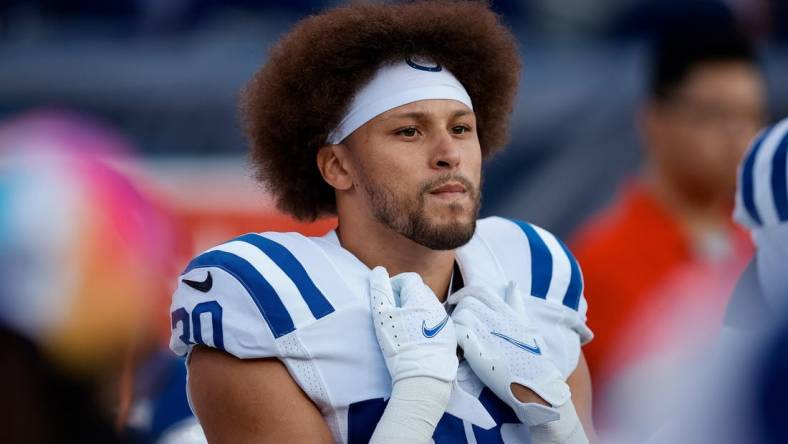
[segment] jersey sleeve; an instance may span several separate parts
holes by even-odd
[[[199,265],[189,268],[179,278],[178,286],[173,296],[171,308],[171,332],[170,347],[177,355],[186,355],[197,343],[227,352],[239,358],[256,358],[273,357],[278,355],[273,333],[267,326],[265,317],[255,302],[253,290],[246,288],[250,284],[239,278],[239,266],[233,267],[232,261],[224,261],[211,265]],[[194,259],[201,261],[218,256],[207,253]]]
[[[203,253],[192,260],[178,279],[178,286],[172,298],[170,348],[178,355],[188,354],[196,343],[224,351],[242,359],[274,357],[287,358],[294,353],[292,347],[282,347],[282,339],[333,311],[333,307],[313,284],[300,262],[281,244],[259,234],[247,234]]]
[[[509,278],[517,281],[526,297],[526,308],[539,327],[561,372],[567,377],[577,367],[581,347],[594,337],[587,323],[588,304],[584,295],[582,271],[576,259],[561,240],[548,231],[527,222],[494,217],[487,219],[485,240],[496,253],[501,266]]]

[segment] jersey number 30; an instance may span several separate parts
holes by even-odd
[[[180,332],[179,338],[185,345],[196,344],[201,344],[210,346],[224,351],[222,324],[222,306],[216,301],[209,301],[197,304],[190,314],[185,308],[179,308],[171,313],[171,328],[174,330],[178,329],[180,323]],[[210,316],[210,327],[212,334],[212,344],[205,342],[203,336],[203,323]]]

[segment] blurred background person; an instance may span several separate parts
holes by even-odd
[[[572,247],[583,268],[590,306],[589,323],[594,326],[595,340],[586,348],[597,394],[603,393],[612,379],[620,379],[626,368],[643,365],[656,372],[656,362],[694,341],[701,343],[718,331],[727,297],[753,250],[745,232],[732,224],[730,216],[733,205],[737,165],[747,145],[764,120],[766,102],[764,81],[751,42],[736,30],[731,17],[689,16],[675,17],[655,39],[648,94],[640,112],[640,128],[646,159],[638,175],[624,184],[615,202],[578,229]],[[692,325],[692,337],[685,337],[688,322]]]
[[[196,425],[186,401],[182,363],[167,352],[166,358],[156,352],[167,346],[169,276],[176,271],[176,232],[165,210],[110,164],[132,161],[133,148],[126,138],[89,116],[68,111],[49,109],[29,112],[0,124],[0,255],[3,265],[0,275],[0,325],[2,329],[3,377],[11,383],[0,407],[6,430],[4,442],[158,442],[165,433],[173,435],[183,420]],[[151,399],[147,424],[136,415],[135,429],[124,430],[131,406]]]

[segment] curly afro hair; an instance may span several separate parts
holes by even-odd
[[[243,90],[241,109],[244,125],[251,144],[251,158],[257,177],[276,198],[278,208],[300,220],[311,220],[336,214],[335,190],[322,179],[316,164],[316,153],[343,116],[357,90],[368,82],[381,64],[414,56],[427,57],[447,68],[463,84],[473,101],[483,156],[487,157],[504,146],[508,136],[508,126],[518,83],[521,65],[515,38],[483,1],[434,0],[396,4],[357,4],[337,8],[302,20],[272,48],[267,63],[256,73]]]

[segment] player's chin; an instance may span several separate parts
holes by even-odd
[[[463,231],[469,231],[472,233],[475,228],[476,215],[474,209],[469,206],[453,205],[446,208],[434,208],[428,212],[427,220],[429,224],[436,230]]]
[[[434,205],[429,205],[425,210],[431,223],[435,225],[466,225],[474,222],[476,218],[474,207],[468,202],[453,202],[448,204],[438,203]]]
[[[434,250],[452,250],[466,244],[472,237],[475,231],[475,218],[468,219],[456,219],[437,221],[431,221],[422,227],[420,234],[420,243]]]

